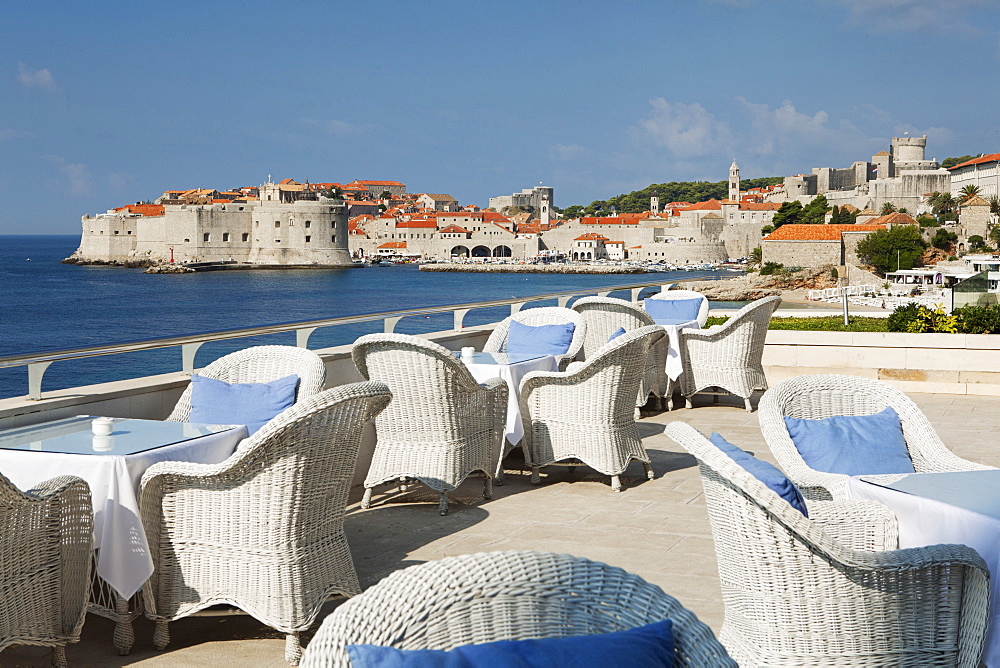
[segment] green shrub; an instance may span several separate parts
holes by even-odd
[[[887,325],[888,331],[916,333],[959,333],[959,318],[955,315],[947,314],[942,306],[933,310],[915,303],[910,303],[895,309],[888,319]]]
[[[772,262],[766,262],[759,271],[760,275],[779,275],[785,273],[783,264]]]
[[[975,334],[995,334],[1000,333],[1000,305],[992,305],[988,306],[968,306],[955,309],[954,314],[959,319],[959,332]]]
[[[830,274],[832,279],[838,279],[839,277],[839,273],[837,267],[832,267],[831,270]]]
[[[920,216],[916,219],[919,224],[921,228],[935,227],[939,227],[940,225],[936,218],[929,216]]]

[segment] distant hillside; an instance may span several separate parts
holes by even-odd
[[[586,206],[574,205],[561,210],[565,217],[574,218],[581,216],[600,216],[624,213],[641,213],[649,210],[650,197],[658,196],[661,206],[676,201],[684,201],[694,203],[715,199],[724,199],[728,193],[728,181],[710,182],[673,182],[662,184],[653,184],[644,189],[621,195],[606,200],[596,200]],[[777,184],[783,182],[783,177],[767,177],[740,181],[741,190]]]

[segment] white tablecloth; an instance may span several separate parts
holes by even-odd
[[[664,327],[667,333],[668,341],[668,349],[665,368],[667,375],[671,381],[675,381],[681,375],[683,368],[679,350],[679,330],[686,328],[700,329],[697,319],[688,322],[676,324],[666,324],[661,321],[656,323]]]
[[[963,486],[976,498],[970,499],[972,507],[981,506],[983,501],[991,502],[995,510],[990,515],[960,507],[938,500],[883,487],[855,478],[848,479],[847,496],[853,500],[874,500],[888,507],[896,514],[899,526],[899,547],[904,548],[943,544],[962,544],[973,548],[983,557],[990,571],[990,611],[985,645],[982,661],[988,666],[1000,666],[1000,559],[1000,487],[995,483],[1000,480],[1000,471],[973,471],[942,474],[912,474],[908,476],[955,476],[957,489],[963,489],[961,479],[971,474],[976,478],[985,473],[994,477],[993,492],[983,494],[983,486],[969,483]]]
[[[501,364],[477,363],[462,359],[475,379],[479,382],[498,377],[505,381],[509,389],[509,394],[505,437],[512,445],[516,445],[522,438],[524,432],[521,418],[518,398],[520,382],[525,375],[532,371],[558,371],[557,359],[550,355],[514,364]]]
[[[94,546],[99,550],[97,573],[124,598],[130,598],[154,572],[144,529],[140,521],[137,495],[142,474],[153,464],[163,461],[180,461],[211,464],[222,462],[233,453],[238,443],[247,436],[247,429],[243,426],[131,455],[69,454],[21,450],[0,449],[0,470],[18,489],[27,490],[41,482],[60,475],[73,475],[84,479],[90,487],[94,509]]]

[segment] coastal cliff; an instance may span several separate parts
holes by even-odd
[[[703,294],[711,301],[750,301],[795,290],[828,288],[837,286],[837,280],[831,277],[831,266],[814,269],[804,269],[784,275],[769,275],[763,276],[753,273],[729,279],[705,281],[686,281],[681,284],[684,289],[694,290]]]

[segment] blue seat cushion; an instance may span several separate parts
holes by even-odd
[[[809,467],[818,471],[851,475],[878,474],[899,474],[915,472],[903,434],[900,419],[891,406],[874,415],[836,416],[820,419],[809,419],[784,417],[785,425],[796,448]]]
[[[768,462],[760,460],[747,453],[725,440],[720,434],[712,432],[709,440],[718,448],[735,462],[785,500],[794,508],[808,518],[808,512],[804,499],[796,486],[776,467]]]
[[[644,310],[655,320],[673,320],[679,322],[688,322],[697,320],[704,298],[676,299],[659,299],[652,298],[643,300]]]
[[[295,402],[296,390],[299,380],[298,376],[293,374],[267,383],[244,383],[232,384],[219,380],[195,374],[191,377],[192,384],[190,422],[213,424],[245,424],[250,434],[254,433],[270,420]]]
[[[620,336],[626,333],[625,327],[619,327],[616,331],[611,334],[607,340],[607,342],[611,342]]]
[[[450,650],[402,650],[390,647],[360,644],[345,647],[353,668],[604,668],[611,666],[640,666],[653,668],[673,666],[675,654],[671,620],[664,620],[646,626],[612,633],[554,638],[497,641],[488,643],[458,646]]]
[[[513,354],[564,355],[569,351],[576,325],[572,322],[538,326],[530,326],[511,319],[505,352]]]

